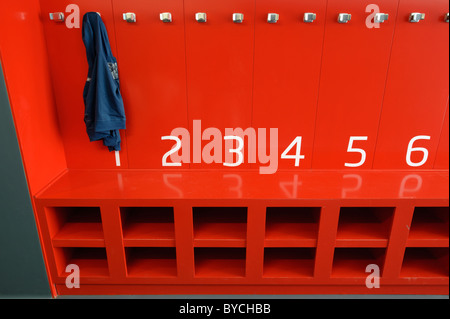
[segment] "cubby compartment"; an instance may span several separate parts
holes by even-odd
[[[122,222],[124,245],[126,247],[146,246],[165,247],[175,247],[174,212],[173,207],[121,207],[120,210]]]
[[[448,246],[449,236],[449,207],[416,207],[413,216],[408,239],[408,246],[420,246],[427,245],[432,246],[432,243],[439,246]]]
[[[266,211],[266,220],[265,243],[266,246],[280,247],[285,246],[315,247],[317,243],[320,213],[321,209],[320,207],[268,207]]]
[[[347,247],[351,246],[356,247],[386,247],[389,239],[395,208],[389,207],[341,207],[340,211],[336,242],[336,247]]]
[[[194,246],[199,247],[215,247],[219,246],[226,247],[245,247],[246,243],[247,229],[247,207],[193,207],[194,242]]]
[[[104,237],[100,209],[99,207],[45,207],[47,223],[52,241],[54,247],[104,247]]]
[[[173,277],[177,276],[176,249],[171,247],[126,247],[125,250],[127,266],[127,275],[130,277]]]
[[[382,275],[383,265],[384,267],[385,252],[385,248],[335,248],[331,277],[354,278],[367,277],[366,268],[369,264],[374,264],[378,266],[380,270],[380,275]]]
[[[279,278],[289,278],[312,277],[314,273],[315,249],[313,248],[264,248],[264,270],[263,275],[264,277]]]
[[[105,248],[67,247],[63,248],[54,248],[55,260],[59,276],[65,277],[70,273],[66,273],[66,266],[73,264],[79,267],[80,273],[80,278],[87,277],[104,277],[109,276],[108,262]]]
[[[195,276],[198,277],[225,278],[244,277],[246,273],[246,248],[211,248],[197,247],[194,248],[195,268]]]
[[[416,278],[449,277],[449,248],[437,248],[415,247],[407,247],[405,251],[401,272],[400,277]]]

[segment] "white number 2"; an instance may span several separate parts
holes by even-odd
[[[176,142],[176,144],[171,150],[164,154],[163,158],[162,159],[162,166],[167,166],[178,167],[183,165],[180,163],[169,163],[167,162],[167,158],[174,153],[178,152],[181,149],[182,145],[181,141],[178,137],[172,136],[165,136],[161,137],[161,140],[172,140]]]
[[[357,163],[345,163],[344,165],[347,167],[358,167],[364,164],[364,163],[366,159],[366,152],[362,149],[353,147],[353,143],[355,140],[360,141],[358,140],[365,141],[369,138],[366,136],[351,136],[349,142],[347,152],[356,152],[361,154],[361,160]]]
[[[429,136],[424,135],[420,135],[411,139],[408,145],[408,147],[406,157],[406,161],[409,166],[413,167],[417,167],[422,166],[426,162],[428,158],[428,154],[429,154],[427,149],[422,147],[413,147],[413,145],[416,140],[422,140],[420,139],[429,140],[432,138]],[[418,151],[423,152],[423,157],[421,161],[417,163],[412,162],[411,157],[411,153],[414,151]]]

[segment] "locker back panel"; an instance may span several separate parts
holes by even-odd
[[[116,23],[118,54],[118,61],[122,78],[122,91],[126,108],[128,124],[127,131],[127,136],[129,163],[130,168],[162,168],[161,160],[164,154],[171,149],[173,142],[162,141],[160,137],[170,135],[173,128],[180,127],[188,128],[187,117],[184,27],[183,0],[155,1],[136,0],[126,1],[114,0],[114,16]],[[123,20],[122,13],[131,12],[136,13],[136,23],[129,23]],[[162,12],[170,12],[172,16],[172,23],[164,23],[159,19]]]
[[[386,91],[374,163],[374,168],[382,169],[387,168],[415,169],[406,162],[406,156],[411,139],[417,136],[428,136],[430,139],[420,139],[411,144],[411,148],[422,147],[428,150],[428,160],[419,168],[432,168],[438,145],[444,116],[449,94],[449,26],[444,21],[445,14],[448,10],[448,1],[442,0],[431,1],[412,0],[401,1],[393,46]],[[425,13],[425,20],[415,23],[409,23],[408,19],[411,12]],[[411,152],[411,160],[412,164],[421,162],[424,154],[420,151]]]
[[[116,168],[115,153],[110,151],[99,141],[90,143],[86,132],[86,128],[83,120],[84,116],[83,89],[87,78],[88,67],[85,48],[82,39],[82,17],[87,12],[100,12],[108,33],[113,55],[116,56],[116,49],[114,23],[111,2],[107,0],[81,0],[76,2],[79,8],[79,27],[70,28],[66,26],[78,20],[72,7],[68,7],[74,1],[62,0],[41,0],[42,19],[46,38],[51,75],[53,82],[57,110],[59,117],[60,128],[64,143],[67,161],[69,168]],[[127,167],[126,148],[126,132],[121,130],[122,145],[121,158],[121,167]],[[54,22],[49,19],[49,13],[65,12],[66,22]]]
[[[398,0],[385,0],[376,2],[381,12],[389,14],[389,20],[381,24],[379,28],[370,28],[366,26],[366,19],[370,14],[365,8],[373,2],[367,1],[331,0],[328,4],[323,57],[316,128],[316,135],[314,145],[313,168],[333,168],[338,169],[345,168],[345,163],[358,163],[361,159],[361,154],[356,152],[347,152],[350,136],[366,136],[368,140],[355,142],[353,146],[357,148],[363,148],[366,153],[366,161],[358,168],[371,168],[386,78],[398,4]],[[351,21],[346,24],[337,23],[339,13],[352,13]]]
[[[278,139],[279,155],[283,152],[297,136],[302,136],[301,154],[305,154],[305,159],[300,162],[299,168],[310,168],[313,141],[321,61],[326,9],[326,0],[293,2],[289,0],[277,1],[263,0],[256,2],[255,46],[254,79],[253,116],[252,126],[256,128],[279,128]],[[267,24],[267,15],[270,11],[280,15],[280,20],[275,24]],[[312,23],[303,23],[303,15],[308,12],[315,13],[318,18]],[[295,168],[293,160],[284,160],[279,163],[279,168]],[[291,153],[295,153],[295,147]]]
[[[245,129],[251,126],[251,116],[254,33],[254,18],[255,0],[212,1],[204,0],[185,1],[186,37],[187,78],[188,108],[188,115],[191,128],[194,120],[201,120],[202,128],[214,127],[220,129],[223,137],[225,128],[240,128]],[[244,13],[244,23],[232,23],[232,13]],[[195,16],[199,12],[207,13],[207,23],[200,23],[196,21]],[[212,165],[201,165],[195,164],[190,167],[224,168],[222,164]],[[203,146],[210,141],[203,141]],[[239,167],[244,168],[246,164]]]

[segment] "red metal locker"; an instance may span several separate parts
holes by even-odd
[[[400,2],[400,5],[384,101],[373,168],[381,169],[390,168],[410,169],[419,168],[432,168],[441,132],[441,124],[445,114],[449,93],[449,32],[448,23],[445,23],[445,15],[449,9],[448,1],[444,0],[429,1],[412,0]],[[412,12],[425,13],[425,20],[415,23],[409,23],[409,17]]]
[[[348,167],[371,168],[386,78],[398,4],[398,0],[385,0],[377,2],[379,12],[389,14],[389,20],[379,24],[379,28],[372,27],[370,16],[374,14],[371,1],[329,0],[328,5],[323,56],[317,117],[316,125],[312,168],[344,168]],[[340,13],[348,13],[352,15],[351,20],[347,23],[338,23],[338,17]]]
[[[278,153],[282,155],[284,151],[297,136],[302,136],[301,155],[305,155],[305,159],[300,161],[298,168],[310,168],[311,164],[318,91],[324,31],[326,8],[326,0],[297,2],[289,0],[277,1],[263,0],[256,3],[255,46],[253,112],[252,127],[257,128],[278,128]],[[295,163],[291,160],[281,160],[278,167],[295,169]],[[316,21],[307,24],[303,21],[305,12],[316,14]],[[267,23],[267,15],[272,12],[279,14],[279,21],[275,23]],[[295,154],[294,147],[289,154]]]
[[[129,164],[130,168],[162,168],[162,159],[165,153],[171,149],[173,142],[162,141],[160,137],[170,135],[172,130],[177,127],[187,127],[185,47],[184,36],[184,16],[182,0],[157,1],[134,0],[128,1],[118,1],[113,1],[116,26],[118,53],[118,61],[122,79],[122,91],[126,107],[128,127],[127,133]],[[136,13],[136,23],[130,23],[123,20],[123,14],[128,12]],[[160,20],[160,14],[168,12],[172,14],[172,23],[165,23]]]
[[[50,68],[54,88],[57,111],[59,118],[61,134],[64,142],[68,168],[116,168],[115,152],[110,152],[100,141],[90,143],[83,118],[84,114],[83,91],[87,76],[88,68],[86,53],[81,34],[83,15],[87,12],[99,12],[107,29],[113,55],[116,55],[116,47],[114,31],[114,23],[111,2],[107,0],[80,0],[75,4],[68,0],[42,0],[41,4],[42,18],[46,37]],[[120,161],[121,167],[127,167],[126,131],[121,130],[122,148]],[[65,13],[65,22],[50,21],[49,13],[61,12]]]
[[[233,0],[220,2],[203,0],[185,1],[187,78],[188,106],[188,115],[191,135],[195,135],[192,130],[193,120],[201,120],[202,131],[207,128],[212,127],[219,129],[223,137],[225,133],[225,128],[240,128],[245,129],[251,126],[251,117],[254,32],[254,10],[255,2],[251,0]],[[192,158],[194,163],[191,167],[223,168],[223,163],[213,164],[198,163],[202,161],[194,144]],[[234,23],[232,19],[233,13],[244,13],[244,19],[242,23]],[[206,23],[196,21],[196,13],[206,13]],[[203,147],[211,141],[206,140],[201,143]],[[242,164],[239,168],[248,167],[248,165]],[[225,158],[225,147],[221,159]]]

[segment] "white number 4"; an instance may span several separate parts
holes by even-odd
[[[344,165],[347,167],[358,167],[364,164],[364,163],[366,159],[366,152],[362,149],[353,147],[353,143],[356,139],[356,141],[362,140],[360,141],[365,141],[369,138],[366,136],[351,136],[349,142],[347,152],[356,152],[361,154],[361,160],[357,163],[345,163]]]
[[[294,159],[295,161],[295,167],[298,167],[301,159],[305,159],[305,156],[300,154],[301,152],[301,148],[302,138],[301,136],[297,136],[285,150],[281,155],[281,159]],[[296,146],[296,150],[295,155],[288,155],[289,151],[294,147],[295,144]]]

